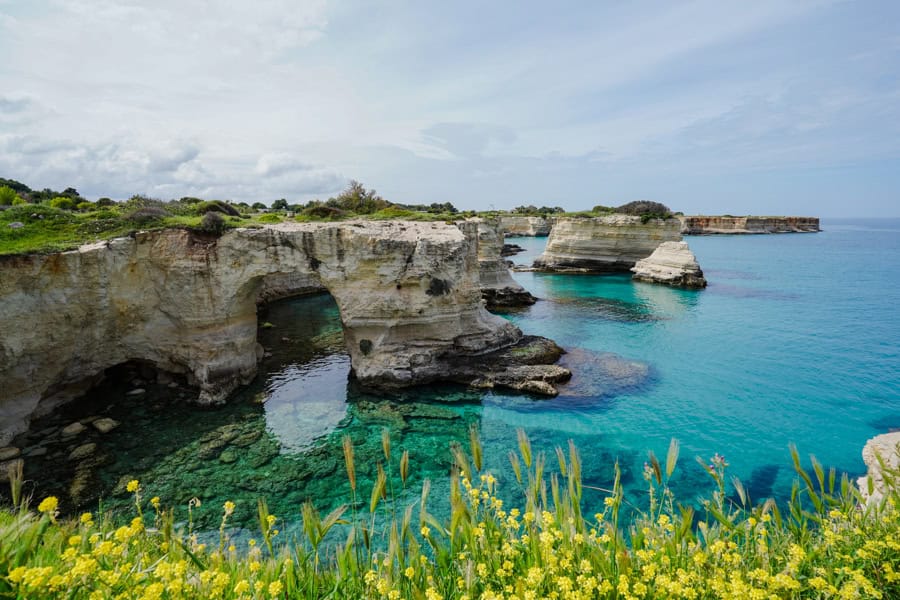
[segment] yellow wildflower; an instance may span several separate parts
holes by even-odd
[[[47,514],[53,515],[57,511],[58,505],[58,499],[54,496],[49,496],[40,503],[38,507],[38,511],[42,513]]]
[[[131,480],[127,483],[126,487],[126,491],[130,493],[134,493],[138,491],[139,487],[139,481],[137,480]]]

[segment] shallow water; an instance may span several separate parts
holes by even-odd
[[[126,397],[140,373],[123,368],[85,398],[35,423],[31,434],[15,442],[31,450],[47,448],[46,455],[28,458],[26,475],[37,487],[36,495],[58,494],[64,509],[95,508],[97,492],[110,509],[128,506],[123,484],[132,477],[142,480],[145,498],[158,494],[165,503],[183,507],[195,495],[204,502],[197,514],[200,527],[214,527],[223,501],[237,501],[236,522],[253,527],[257,498],[266,497],[273,512],[292,522],[306,499],[325,511],[347,500],[349,491],[340,447],[343,434],[355,440],[360,495],[367,499],[377,460],[383,460],[380,437],[383,426],[391,432],[394,472],[401,450],[410,450],[412,470],[408,493],[394,477],[395,494],[412,501],[424,476],[436,481],[431,510],[439,514],[450,461],[449,443],[466,441],[468,427],[476,425],[484,442],[487,467],[496,472],[508,498],[515,498],[515,487],[505,454],[515,447],[516,429],[525,428],[535,447],[552,455],[553,447],[573,438],[583,457],[585,484],[600,488],[611,486],[614,461],[619,460],[628,492],[637,504],[642,497],[641,470],[649,449],[663,457],[671,437],[681,440],[682,458],[673,481],[676,493],[687,502],[712,483],[692,458],[723,454],[756,500],[786,496],[792,479],[788,443],[851,475],[864,471],[859,451],[868,438],[900,425],[900,225],[898,221],[825,222],[820,234],[700,237],[687,238],[711,284],[705,291],[687,291],[633,282],[626,276],[551,275],[526,272],[513,275],[542,302],[505,315],[528,333],[548,336],[570,351],[564,361],[576,374],[558,398],[548,400],[507,393],[475,392],[452,386],[425,387],[389,397],[367,394],[348,381],[349,359],[344,351],[336,305],[327,294],[273,303],[259,319],[275,326],[260,330],[260,341],[269,351],[256,380],[222,408],[203,411],[184,402],[188,389],[145,383],[146,395]],[[123,424],[106,435],[89,429],[73,438],[62,438],[59,428],[79,418],[109,415]],[[542,250],[546,238],[515,238],[528,251],[510,258],[525,265]],[[70,452],[86,443],[98,444],[88,459],[68,459]],[[73,476],[81,487],[82,507],[71,499]],[[588,515],[603,495],[593,491],[586,496]]]

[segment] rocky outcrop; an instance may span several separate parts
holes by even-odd
[[[707,284],[696,258],[686,242],[669,241],[661,243],[649,257],[638,261],[632,269],[634,280],[655,283],[661,283],[674,286],[694,288],[704,288]]]
[[[523,334],[509,322],[487,312],[482,304],[477,253],[478,224],[466,223],[365,222],[285,223],[258,229],[236,229],[216,239],[180,229],[145,232],[56,254],[0,257],[0,446],[25,427],[29,418],[81,393],[108,367],[134,360],[149,362],[163,370],[182,374],[199,389],[199,403],[217,403],[254,376],[262,349],[257,342],[257,299],[309,286],[326,288],[338,304],[354,375],[365,385],[386,388],[450,379],[459,358],[482,355],[520,342]]]
[[[602,217],[586,218],[559,218],[551,231],[544,253],[533,262],[535,269],[562,272],[627,272],[638,261],[649,256],[664,241],[681,241],[680,222],[676,219],[651,219],[643,222],[641,217],[616,214]]]
[[[864,499],[870,504],[878,504],[884,497],[887,490],[885,478],[885,470],[892,471],[892,475],[895,486],[900,486],[900,431],[880,435],[868,440],[863,449],[862,456],[867,468],[867,475],[859,478],[857,484]],[[886,468],[882,468],[882,462]]]
[[[507,236],[546,236],[550,234],[551,230],[557,219],[556,217],[523,216],[511,215],[500,216],[500,226]]]
[[[481,292],[488,308],[497,308],[532,305],[538,300],[528,292],[512,278],[507,262],[502,258],[503,236],[498,221],[492,220],[474,219],[478,227],[478,257]]]
[[[732,234],[761,234],[815,232],[820,231],[819,218],[811,217],[768,217],[746,216],[741,217],[727,216],[678,216],[681,223],[681,233],[685,235]]]

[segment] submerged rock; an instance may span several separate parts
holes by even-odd
[[[84,459],[92,455],[97,450],[97,443],[87,443],[77,447],[71,451],[68,457],[71,460],[79,460]]]
[[[111,418],[99,418],[93,422],[93,426],[101,433],[107,433],[111,431],[120,425],[119,422]]]
[[[637,262],[631,269],[634,280],[653,283],[661,283],[674,286],[694,288],[701,288],[706,287],[707,283],[702,271],[694,255],[686,242],[680,241],[662,242],[650,256]]]
[[[61,430],[61,434],[68,437],[77,435],[85,431],[86,429],[85,425],[77,421],[65,427]]]

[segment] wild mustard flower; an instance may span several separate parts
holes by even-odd
[[[58,506],[58,499],[54,496],[49,496],[42,500],[38,507],[38,511],[44,514],[53,515],[56,513]]]
[[[139,481],[137,480],[131,480],[127,483],[126,487],[126,491],[130,493],[134,493],[138,491],[139,487]]]

